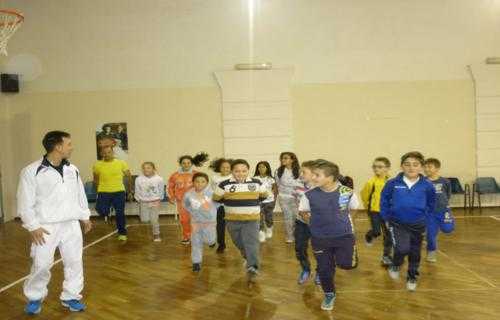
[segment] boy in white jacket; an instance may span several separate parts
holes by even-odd
[[[135,199],[139,202],[140,210],[140,216],[141,222],[148,223],[146,222],[151,222],[153,233],[153,239],[156,243],[161,241],[160,234],[159,216],[160,202],[164,198],[165,188],[165,184],[163,178],[156,174],[156,169],[153,162],[144,162],[142,165],[143,174],[138,177],[135,182]]]
[[[63,290],[60,296],[62,305],[73,311],[83,311],[85,306],[80,300],[84,283],[82,255],[83,251],[83,240],[79,221],[81,221],[85,233],[91,230],[90,213],[82,181],[78,169],[67,160],[70,156],[73,149],[71,142],[71,137],[68,133],[60,131],[53,131],[46,134],[43,140],[43,145],[47,153],[43,158],[29,165],[22,170],[17,194],[18,208],[18,213],[23,222],[23,227],[29,231],[32,237],[31,256],[33,260],[30,274],[24,284],[24,293],[29,301],[25,309],[26,313],[32,315],[40,312],[43,299],[48,295],[47,286],[50,279],[50,272],[54,259],[54,251],[58,248],[62,258],[64,267],[64,275]]]

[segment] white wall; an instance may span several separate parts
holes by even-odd
[[[24,90],[35,91],[97,90],[139,88],[159,88],[171,86],[197,86],[216,85],[211,72],[223,67],[230,67],[235,63],[248,61],[252,53],[256,61],[270,61],[277,65],[295,67],[295,82],[302,83],[467,79],[466,65],[482,61],[486,56],[500,55],[500,0],[425,0],[413,1],[391,0],[190,0],[43,0],[5,0],[3,5],[21,10],[26,15],[26,21],[9,43],[9,58],[0,58],[0,64],[13,60],[18,69],[30,69],[22,66],[23,61],[31,60],[28,55],[15,60],[19,54],[32,55],[33,60],[39,59],[41,74],[39,80],[25,85]],[[254,21],[253,42],[249,42],[249,3],[254,3]]]

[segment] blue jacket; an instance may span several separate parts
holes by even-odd
[[[406,224],[425,223],[426,217],[434,212],[436,201],[436,192],[432,183],[421,174],[419,181],[409,189],[403,179],[403,173],[400,173],[398,176],[388,181],[383,190],[381,196],[381,209],[380,213],[382,218],[386,221],[393,221]]]

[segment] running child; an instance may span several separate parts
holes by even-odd
[[[275,176],[278,192],[278,201],[284,217],[285,235],[285,239],[286,243],[293,243],[294,239],[294,225],[298,212],[298,207],[296,199],[294,196],[294,192],[295,188],[303,186],[299,179],[300,173],[300,166],[296,155],[291,152],[284,152],[280,154],[280,160],[281,166],[276,171]]]
[[[156,243],[161,241],[160,235],[159,214],[160,205],[161,201],[164,197],[165,189],[165,184],[163,178],[156,173],[156,168],[154,162],[144,162],[142,165],[142,175],[138,176],[135,181],[135,199],[139,204],[140,220],[144,223],[150,223],[152,224],[153,239]]]
[[[201,268],[204,244],[208,244],[212,249],[216,244],[216,221],[217,211],[216,206],[212,199],[213,191],[208,185],[209,179],[205,173],[195,173],[192,180],[194,188],[185,193],[183,201],[184,207],[190,213],[191,229],[191,245],[192,271],[199,272]]]
[[[259,180],[264,188],[268,194],[268,197],[262,201],[261,206],[260,228],[259,235],[259,241],[264,242],[268,239],[272,238],[273,232],[273,213],[275,206],[275,195],[277,192],[275,180],[272,176],[272,171],[269,162],[265,161],[260,161],[256,166],[254,177]]]
[[[440,176],[441,162],[435,158],[428,158],[425,162],[424,170],[427,177],[434,186],[436,191],[436,206],[432,214],[428,216],[426,237],[427,243],[427,261],[433,263],[437,262],[436,249],[437,251],[437,238],[439,231],[448,234],[454,230],[455,225],[455,221],[450,209],[449,202],[451,195],[451,184],[449,180]]]
[[[239,250],[246,263],[248,282],[254,282],[259,273],[260,262],[259,261],[259,241],[258,237],[260,222],[260,203],[269,196],[259,180],[249,177],[249,165],[247,161],[242,159],[237,159],[232,162],[231,166],[232,174],[231,178],[220,183],[214,193],[213,199],[219,202],[223,202],[225,209],[225,216],[227,228],[235,245]]]
[[[383,252],[381,260],[382,265],[387,266],[391,265],[392,261],[391,256],[392,247],[391,236],[386,224],[382,219],[380,215],[380,201],[381,193],[389,177],[389,171],[391,164],[388,158],[384,157],[378,157],[373,161],[372,168],[375,175],[366,182],[361,192],[361,198],[370,220],[371,228],[365,235],[366,244],[369,246],[373,246],[373,240],[377,238],[381,235],[383,236]]]
[[[209,167],[211,169],[215,172],[211,180],[212,184],[212,190],[215,190],[222,181],[227,180],[231,177],[231,159],[219,158],[212,161]],[[217,253],[223,253],[226,247],[225,240],[225,213],[223,205],[219,205],[217,209],[217,243],[218,241]]]
[[[189,244],[191,233],[189,217],[189,213],[185,209],[183,205],[183,199],[184,195],[192,186],[192,181],[193,175],[198,172],[192,169],[193,165],[200,168],[208,159],[208,154],[201,152],[194,157],[187,155],[181,156],[178,160],[180,167],[176,172],[171,175],[168,181],[168,192],[169,202],[177,205],[177,210],[182,228],[182,239],[181,243],[185,245]]]
[[[347,270],[356,268],[358,263],[353,224],[349,211],[359,206],[358,200],[351,188],[341,185],[338,180],[339,176],[339,167],[332,162],[320,159],[315,161],[315,167],[313,171],[313,182],[316,187],[306,192],[299,205],[299,209],[304,220],[310,222],[311,242],[317,262],[321,285],[325,295],[321,306],[322,310],[332,310],[336,297],[334,277],[336,267]]]
[[[398,280],[401,266],[404,262],[405,257],[408,256],[407,286],[408,291],[416,291],[419,273],[418,271],[420,263],[422,242],[428,218],[435,210],[436,194],[434,186],[421,174],[424,163],[424,156],[419,152],[410,152],[403,155],[401,159],[402,172],[385,184],[381,197],[381,209],[380,213],[383,220],[389,223],[389,229],[391,233],[394,251],[392,264],[388,269],[389,275],[393,280]]]

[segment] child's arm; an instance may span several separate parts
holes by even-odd
[[[446,193],[448,201],[451,199],[451,194],[452,196],[451,190],[452,192],[451,188],[451,184],[450,180],[446,179],[445,178],[446,182],[445,185]]]
[[[384,221],[388,221],[390,217],[391,213],[390,211],[392,200],[392,183],[388,182],[384,187],[381,194],[380,209],[380,215]]]
[[[437,197],[435,188],[431,183],[430,185],[426,191],[426,199],[427,203],[426,214],[428,215],[433,213],[436,207],[436,199]]]
[[[259,200],[264,201],[269,195],[268,191],[266,190],[266,186],[263,184],[262,183],[259,187]]]
[[[140,178],[138,177],[135,181],[135,190],[134,197],[137,202],[139,202],[141,201],[140,196],[142,193],[141,187],[139,183]]]
[[[299,214],[308,224],[310,219],[311,215],[310,210],[310,205],[309,200],[308,200],[306,195],[305,194],[300,197],[299,208]]]
[[[164,198],[165,196],[165,183],[163,179],[163,178],[160,177],[158,184],[158,186],[157,186],[159,191],[158,192],[159,198],[161,202]]]
[[[176,175],[175,173],[171,175],[168,181],[168,194],[169,202],[171,202],[173,204],[175,201],[175,185]]]
[[[364,208],[368,210],[370,210],[370,208],[368,208],[370,198],[370,194],[371,194],[373,188],[373,184],[368,181],[364,186],[360,193],[361,199],[363,203]]]
[[[183,197],[183,205],[186,210],[190,215],[192,210],[191,205],[191,201],[189,201],[188,193],[185,193]]]
[[[223,200],[225,192],[223,188],[222,189],[221,184],[218,184],[213,193],[212,199],[217,202],[223,202]]]

